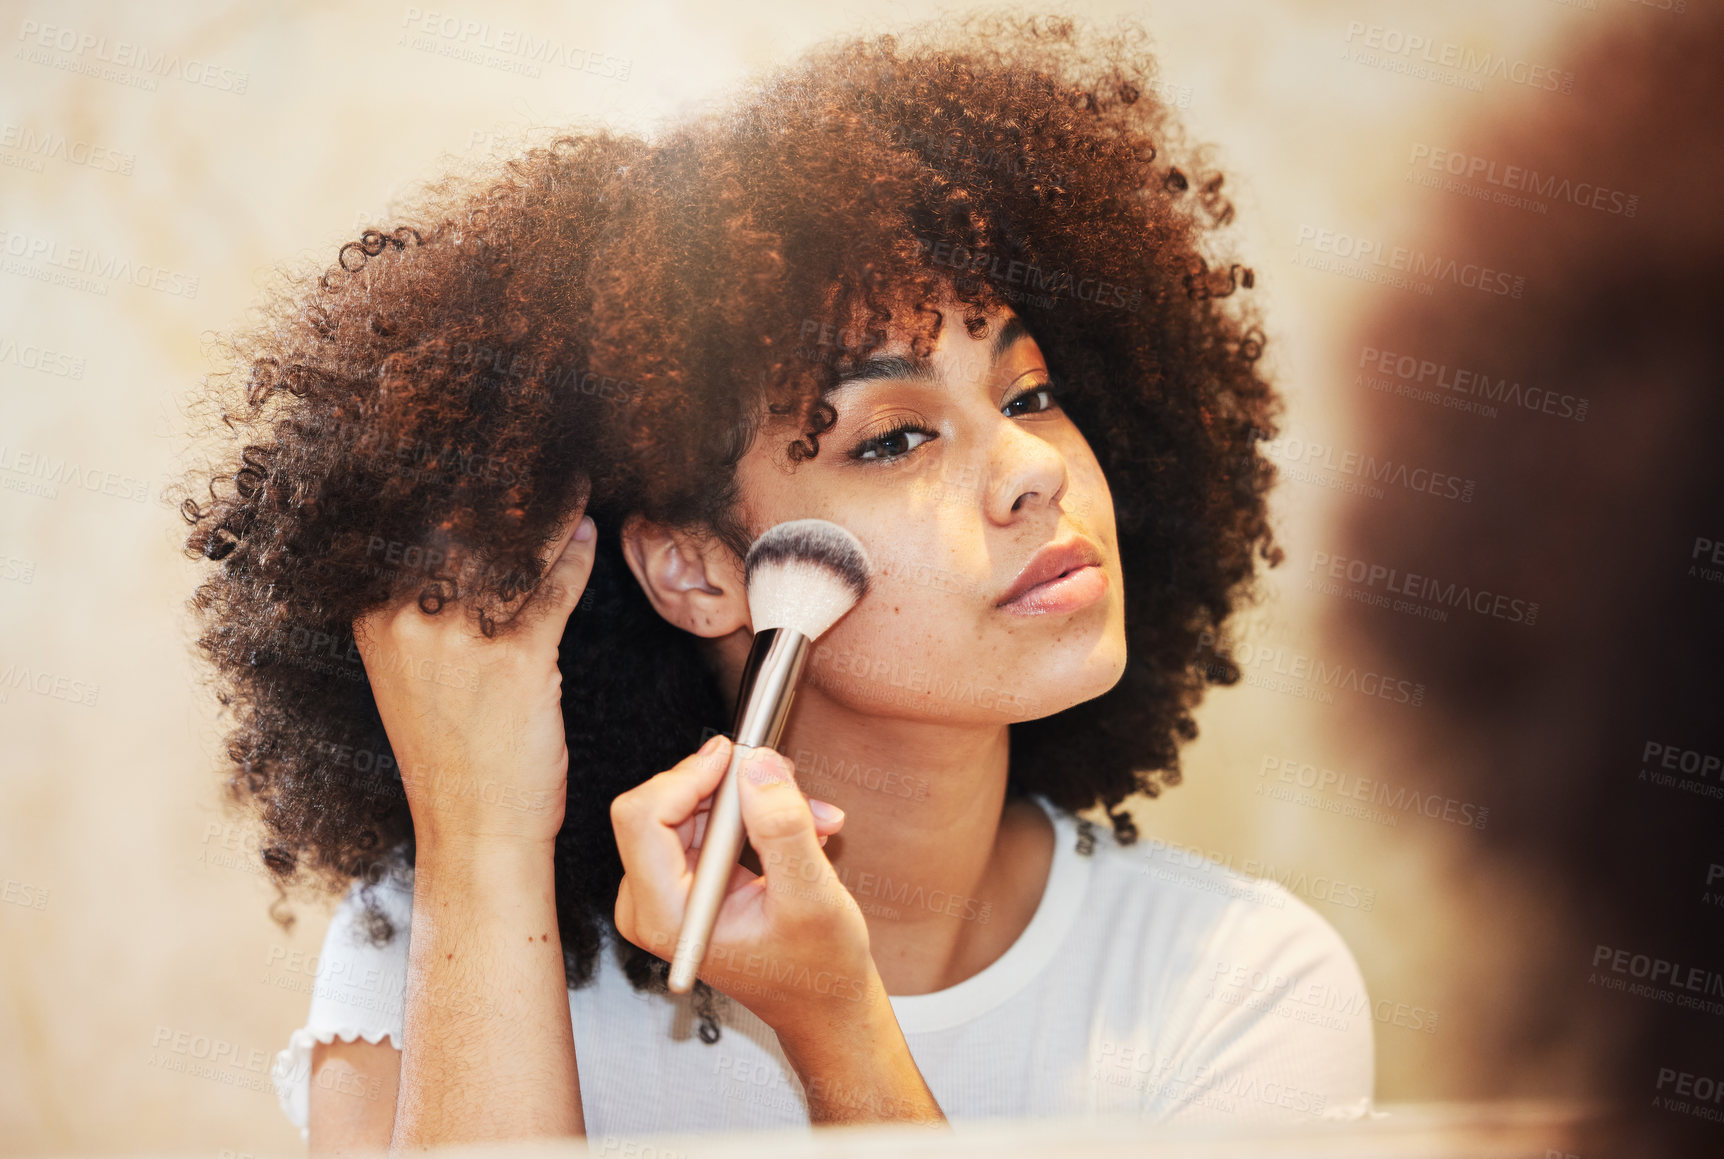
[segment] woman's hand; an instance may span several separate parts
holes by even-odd
[[[842,827],[842,811],[802,796],[790,761],[771,749],[753,749],[739,771],[738,789],[744,828],[764,872],[758,875],[739,864],[732,872],[699,978],[739,1002],[772,1028],[807,1095],[811,1122],[821,1125],[889,1121],[944,1126],[945,1118],[913,1061],[871,956],[866,919],[821,849],[827,837]],[[614,919],[627,940],[668,960],[672,958],[695,871],[710,798],[721,782],[731,756],[732,743],[720,734],[693,756],[613,800],[612,819],[624,868]]]
[[[458,606],[427,616],[412,598],[368,614],[355,622],[355,638],[404,784],[419,845],[442,841],[465,845],[483,841],[549,843],[562,825],[569,763],[562,709],[557,645],[591,574],[597,534],[581,503],[575,508],[547,551],[550,569],[523,609],[516,630],[487,639]]]
[[[822,851],[826,838],[841,827],[844,815],[832,805],[805,798],[796,785],[789,760],[771,749],[749,749],[738,782],[744,828],[765,873],[758,875],[739,864],[732,871],[699,977],[745,1006],[782,1034],[824,1011],[840,1011],[870,999],[874,971],[865,919]],[[723,777],[732,753],[732,741],[718,734],[694,755],[613,800],[611,815],[624,870],[616,907],[616,926],[626,939],[668,960],[673,953],[698,859],[710,802]]]
[[[487,639],[457,606],[427,617],[412,599],[368,615],[355,624],[355,635],[407,793],[415,834],[413,902],[398,1092],[388,1141],[393,1148],[585,1133],[556,904],[554,841],[563,819],[568,766],[557,654],[562,631],[590,576],[597,536],[582,503],[573,511],[546,553],[551,568],[523,607],[514,631]]]

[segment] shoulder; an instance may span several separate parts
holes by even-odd
[[[1355,1118],[1369,1112],[1374,1088],[1374,1008],[1362,973],[1351,950],[1336,928],[1309,904],[1275,881],[1258,881],[1259,897],[1281,904],[1231,904],[1193,964],[1184,999],[1199,1052],[1217,1074],[1253,1075],[1261,1082],[1261,1099],[1275,1098],[1281,1107],[1327,1118]]]
[[[337,905],[317,956],[309,961],[299,954],[286,954],[273,972],[275,984],[308,992],[310,1001],[306,1024],[291,1034],[287,1047],[277,1054],[271,1074],[283,1111],[304,1135],[308,1128],[311,1072],[316,1045],[343,1042],[387,1043],[401,1049],[412,903],[411,870],[375,882],[355,881]]]
[[[337,905],[325,936],[326,949],[344,949],[349,946],[379,948],[404,941],[411,925],[414,874],[410,865],[391,869],[388,873],[378,877],[353,881]]]
[[[1171,924],[1180,927],[1181,940],[1206,939],[1205,931],[1236,924],[1249,914],[1256,925],[1302,929],[1318,916],[1276,882],[1235,871],[1199,849],[1149,835],[1122,845],[1106,824],[1055,812],[1056,830],[1072,832],[1076,851],[1092,864],[1092,889],[1117,918],[1137,913],[1154,922],[1164,936]]]
[[[1077,852],[1090,855],[1097,885],[1117,906],[1151,909],[1195,925],[1207,925],[1228,936],[1307,950],[1320,944],[1329,952],[1350,955],[1333,927],[1311,907],[1276,880],[1238,871],[1200,848],[1147,835],[1130,844],[1121,844],[1106,826],[1064,814],[1076,837]]]
[[[1218,981],[1266,974],[1287,979],[1318,976],[1355,985],[1362,993],[1363,979],[1353,954],[1332,923],[1278,881],[1237,871],[1200,850],[1152,836],[1124,846],[1099,826],[1091,826],[1097,882],[1116,912],[1140,911],[1153,916],[1162,936],[1176,925],[1181,941],[1204,958],[1196,964]]]
[[[404,1012],[403,1001],[411,930],[413,890],[411,869],[374,881],[354,881],[331,918],[315,968],[316,985],[312,995],[310,1024],[315,1028],[364,1026],[368,1030],[384,1029],[397,1034]]]
[[[1374,1073],[1374,1013],[1362,972],[1347,942],[1325,917],[1279,882],[1235,871],[1196,849],[1148,837],[1121,846],[1103,826],[1093,826],[1094,887],[1116,937],[1129,938],[1142,968],[1142,982],[1153,990],[1168,1048],[1202,1079],[1192,1086],[1194,1105],[1219,1085],[1235,1092],[1268,1090],[1273,1098],[1309,1114],[1348,1117],[1368,1109]]]

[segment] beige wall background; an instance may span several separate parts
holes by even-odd
[[[272,266],[332,260],[336,249],[416,183],[546,127],[590,120],[643,129],[828,35],[892,30],[934,12],[911,3],[718,3],[666,0],[600,5],[454,0],[441,4],[302,2],[278,5],[23,3],[0,18],[0,712],[0,1152],[47,1154],[187,1150],[268,1158],[302,1152],[269,1087],[267,1061],[302,1020],[328,912],[304,907],[291,934],[273,924],[254,841],[219,805],[219,733],[183,609],[198,569],[178,555],[183,526],[160,495],[182,468],[182,396],[204,373],[209,335],[239,325]],[[1613,20],[1655,18],[1625,0],[1387,3],[1371,0],[1162,0],[1067,8],[1087,18],[1139,17],[1158,41],[1164,97],[1179,105],[1195,137],[1212,141],[1240,211],[1238,249],[1255,268],[1293,433],[1343,439],[1352,420],[1350,324],[1392,290],[1294,265],[1302,226],[1401,238],[1439,210],[1445,196],[1405,182],[1414,145],[1443,143],[1519,91],[1495,79],[1476,92],[1349,60],[1373,26],[1559,67],[1570,43]],[[1182,788],[1136,810],[1143,831],[1292,881],[1353,945],[1374,996],[1436,1014],[1427,1030],[1377,1022],[1379,1098],[1410,1101],[1468,1094],[1466,1058],[1489,1045],[1497,978],[1512,977],[1514,942],[1493,929],[1536,930],[1532,911],[1470,861],[1468,828],[1410,817],[1393,826],[1261,796],[1266,756],[1376,776],[1368,737],[1342,727],[1346,707],[1245,685],[1211,694]],[[1329,611],[1289,567],[1274,575],[1247,639],[1335,659],[1322,618]],[[449,18],[559,40],[613,59],[595,76],[465,44]],[[1296,557],[1322,542],[1344,494],[1290,481],[1278,493],[1282,539]],[[204,1075],[167,1068],[164,1044],[182,1032],[226,1045]],[[1395,705],[1372,717],[1392,731]]]

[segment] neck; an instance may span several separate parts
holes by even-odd
[[[1020,935],[1039,903],[1052,855],[1052,827],[1033,802],[1005,803],[1010,734],[1005,722],[953,723],[861,713],[826,696],[804,675],[778,748],[794,764],[799,785],[807,795],[838,805],[847,814],[842,831],[829,840],[824,852],[866,916],[873,956],[887,994],[922,994],[955,985],[995,961]],[[729,675],[724,686],[733,702],[737,675]]]

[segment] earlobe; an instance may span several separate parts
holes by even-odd
[[[689,532],[654,524],[639,515],[630,515],[620,531],[624,558],[652,605],[667,622],[704,638],[722,636],[749,625],[746,592],[738,576],[733,583],[720,557],[728,553],[716,540],[701,540]]]

